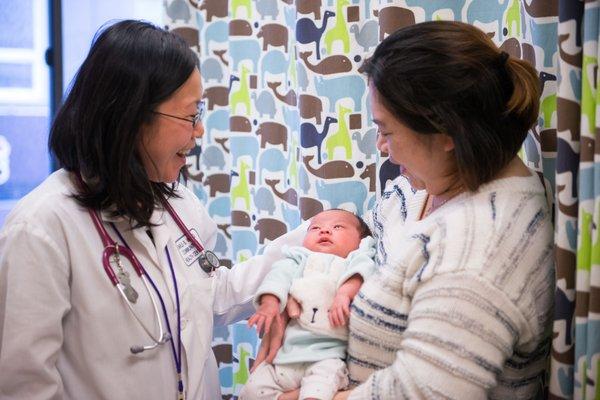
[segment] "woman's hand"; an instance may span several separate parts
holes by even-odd
[[[351,390],[347,390],[345,391],[340,391],[334,396],[333,400],[347,400],[352,391]]]
[[[250,370],[252,373],[264,360],[268,363],[272,363],[278,351],[282,346],[285,328],[289,319],[285,311],[278,316],[279,317],[274,319],[268,333],[263,336],[259,350],[253,366]]]

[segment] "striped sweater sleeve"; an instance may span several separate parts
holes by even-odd
[[[393,365],[372,374],[368,380],[353,391],[349,399],[406,399],[433,398],[471,399],[486,398],[486,389],[493,387],[506,359],[511,355],[517,332],[526,325],[524,317],[503,292],[476,276],[465,274],[450,274],[435,277],[418,288],[414,296],[407,326]]]

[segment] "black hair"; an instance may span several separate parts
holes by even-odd
[[[359,234],[361,239],[366,237],[368,236],[372,236],[372,233],[369,227],[362,217],[354,213],[344,209],[336,208],[333,208],[322,211],[322,212],[335,211],[342,211],[348,213],[352,215],[357,219],[358,223],[358,228]]]
[[[161,197],[171,197],[175,195],[172,184],[150,182],[138,151],[138,145],[141,141],[142,125],[151,123],[155,117],[152,111],[171,96],[189,77],[198,63],[197,57],[179,36],[143,21],[125,20],[100,29],[94,38],[90,51],[77,73],[67,97],[57,114],[50,131],[49,146],[61,166],[68,171],[81,174],[86,183],[85,188],[78,184],[75,197],[82,206],[98,210],[110,210],[111,214],[126,216],[135,226],[151,226],[150,218],[155,208],[160,206]]]
[[[459,178],[468,190],[475,190],[482,184],[491,180],[516,156],[529,130],[537,120],[539,104],[540,88],[536,70],[525,61],[510,57],[505,52],[501,52],[486,34],[472,25],[453,21],[432,21],[401,28],[383,40],[377,47],[374,53],[361,67],[378,93],[383,105],[400,121],[419,134],[445,133],[454,140],[454,156]]]

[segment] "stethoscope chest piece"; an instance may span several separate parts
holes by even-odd
[[[210,274],[220,266],[220,261],[217,255],[213,252],[209,250],[204,250],[201,254],[199,260],[199,264],[203,271]]]

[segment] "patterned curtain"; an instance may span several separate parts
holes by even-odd
[[[595,227],[600,226],[600,174],[595,165],[595,133],[598,20],[598,1],[546,0],[164,0],[165,27],[182,36],[198,54],[208,111],[205,122],[206,134],[190,157],[187,184],[205,204],[219,227],[216,251],[228,266],[261,252],[267,242],[290,230],[322,209],[341,207],[361,214],[371,207],[384,184],[399,172],[375,147],[376,130],[371,120],[365,79],[357,70],[383,37],[402,26],[436,19],[459,20],[481,27],[505,52],[528,61],[537,68],[543,89],[539,122],[528,136],[520,155],[547,185],[549,201],[556,209],[557,286],[549,397],[600,399],[599,379],[600,337],[600,237]],[[254,360],[259,340],[243,323],[215,329],[213,348],[219,362],[223,399],[236,398]]]

